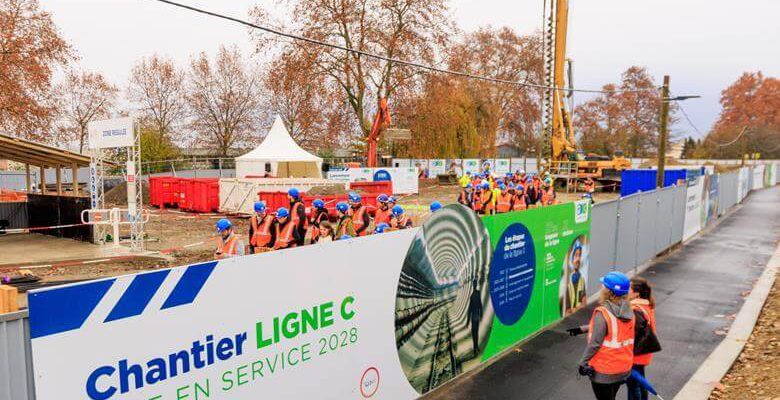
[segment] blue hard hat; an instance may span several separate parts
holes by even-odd
[[[279,207],[276,213],[277,218],[281,218],[288,217],[290,214],[288,209],[284,207]]]
[[[507,189],[506,185],[502,183],[499,183],[498,188],[499,186],[499,189],[503,191]]]
[[[516,189],[520,191],[524,190],[524,186],[522,184],[518,184],[516,188],[518,188]]]
[[[466,174],[467,176],[471,176],[472,174],[472,172],[471,171],[467,171]]]
[[[324,208],[325,206],[325,202],[321,199],[315,199],[312,203],[313,206],[317,208]]]
[[[350,239],[353,237],[348,234],[346,234],[342,235],[339,239],[339,240],[343,240]]]
[[[508,188],[510,189],[514,189],[515,188],[515,184],[513,182],[509,182],[508,184]]]
[[[349,201],[353,203],[359,203],[361,200],[361,196],[357,192],[351,191],[353,192],[349,192],[348,197]]]
[[[442,208],[442,204],[438,201],[435,201],[430,204],[430,211],[433,212],[434,212]]]
[[[258,213],[260,213],[266,211],[266,203],[263,201],[258,201],[254,203],[254,211]]]
[[[219,220],[218,220],[216,224],[216,230],[221,233],[228,229],[232,228],[232,224],[228,219],[224,218]]]
[[[508,172],[504,175],[507,177],[511,177],[514,175],[510,172]]]
[[[377,196],[377,201],[381,203],[385,203],[388,202],[389,198],[388,195],[384,194],[381,194]]]
[[[490,188],[490,184],[487,182],[485,182],[481,184],[481,188],[484,189],[488,189]]]
[[[598,280],[603,284],[604,288],[605,287],[617,296],[623,296],[629,293],[630,285],[630,280],[625,274],[618,272],[610,272],[605,275]]]
[[[290,188],[287,193],[289,193],[287,194],[295,199],[298,199],[300,194],[299,190],[296,188]]]
[[[397,199],[393,196],[389,196],[388,201],[388,203],[396,203],[397,201]]]
[[[399,216],[403,214],[404,213],[404,209],[399,205],[397,205],[392,208],[392,214],[395,216]]]
[[[338,204],[337,202],[336,208],[339,212],[346,213],[349,208],[349,205],[345,202],[339,202]]]
[[[382,223],[377,224],[377,225],[374,232],[378,234],[379,233],[384,233],[387,228],[388,230],[389,226],[387,223],[382,222]]]

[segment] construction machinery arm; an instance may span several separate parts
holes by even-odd
[[[383,127],[390,125],[391,119],[386,98],[380,98],[377,111],[373,122],[371,130],[367,138],[367,161],[366,163],[369,168],[377,166],[377,146],[380,134]]]
[[[565,87],[566,46],[568,22],[568,0],[555,0],[555,9],[551,11],[550,20],[548,24],[548,37],[553,37],[552,66],[552,74],[549,81],[554,88],[547,97],[547,101],[551,102],[552,116],[550,122],[550,152],[549,156],[551,161],[563,161],[574,154],[576,150],[576,145],[571,124],[571,117],[566,107],[565,96],[566,92]]]

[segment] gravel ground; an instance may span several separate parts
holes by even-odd
[[[776,280],[751,336],[737,360],[721,382],[712,393],[710,400],[780,400],[780,354],[780,280]]]

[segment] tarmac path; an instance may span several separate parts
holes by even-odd
[[[665,399],[672,399],[717,345],[721,342],[732,321],[729,317],[738,312],[743,302],[743,297],[764,269],[780,239],[780,185],[753,192],[738,208],[713,227],[668,256],[657,261],[640,274],[650,280],[654,287],[658,333],[663,349],[648,368],[648,378]],[[576,367],[585,345],[585,336],[569,337],[565,329],[586,323],[592,311],[592,306],[574,314],[556,326],[538,335],[483,369],[463,377],[427,395],[424,399],[467,399],[471,400],[514,399],[593,399],[589,381],[578,376]],[[617,398],[624,399],[626,394],[624,385]]]

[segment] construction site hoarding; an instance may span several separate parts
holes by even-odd
[[[461,205],[450,205],[436,212],[422,227],[322,245],[317,245],[38,290],[29,293],[30,327],[37,398],[134,399],[202,398],[219,399],[297,398],[377,398],[412,399],[475,367],[584,304],[589,252],[589,203],[582,202],[482,218]]]

